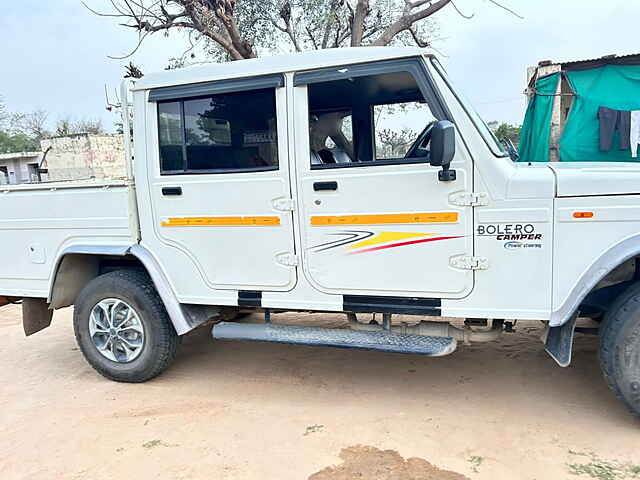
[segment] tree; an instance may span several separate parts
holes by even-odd
[[[13,134],[0,130],[0,154],[9,153],[26,152],[39,151],[39,143],[34,139],[22,133]]]
[[[41,137],[34,134],[36,125],[39,125],[41,133],[44,132],[44,121],[46,121],[46,112],[39,110],[26,114],[9,111],[4,103],[3,99],[0,95],[0,153],[13,153],[39,150],[39,141]],[[38,122],[44,114],[44,119],[40,125]]]
[[[11,116],[11,130],[16,133],[20,133],[32,138],[38,142],[41,140],[50,136],[50,132],[47,130],[46,126],[48,118],[48,112],[42,109],[38,109],[28,113],[13,113]]]
[[[495,125],[495,128],[492,128],[496,137],[500,140],[509,140],[516,146],[518,145],[520,136],[521,126],[516,125],[512,125],[508,123],[503,122],[499,124],[496,122],[491,122],[489,123]]]
[[[107,12],[99,12],[84,5],[97,15],[115,18],[122,25],[138,32],[138,43],[128,56],[135,52],[147,36],[160,32],[167,34],[172,30],[181,30],[188,34],[190,46],[186,53],[191,51],[199,44],[217,60],[229,59],[234,60],[257,57],[260,50],[273,50],[284,41],[293,51],[368,45],[413,44],[423,47],[428,46],[436,28],[430,17],[451,3],[455,7],[451,0],[199,0],[111,0],[114,10]],[[494,4],[506,9],[495,0],[488,0]],[[456,7],[456,11],[468,19],[472,16],[462,14]]]
[[[403,157],[406,153],[408,149],[416,139],[418,133],[409,128],[403,128],[399,131],[391,129],[382,129],[378,134],[378,138],[383,150],[382,152],[383,158],[394,158]]]
[[[0,95],[0,130],[4,130],[7,126],[7,123],[9,119],[9,114],[7,110],[6,106],[4,102],[4,98]]]
[[[55,136],[65,136],[85,133],[90,134],[101,134],[105,133],[101,120],[97,119],[86,118],[78,120],[75,120],[70,117],[63,117],[56,122],[55,127]]]

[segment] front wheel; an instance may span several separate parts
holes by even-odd
[[[143,272],[127,270],[118,270],[99,276],[87,284],[79,295],[75,303],[74,318],[74,330],[78,345],[89,364],[102,375],[112,380],[123,382],[143,382],[156,376],[166,369],[175,357],[178,344],[178,338],[162,302],[154,287],[150,278]]]
[[[640,283],[636,283],[617,298],[605,315],[600,328],[600,363],[605,378],[610,388],[626,405],[632,413],[640,416]]]

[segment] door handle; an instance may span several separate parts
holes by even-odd
[[[162,194],[165,196],[178,196],[182,195],[182,188],[178,186],[176,187],[162,187]]]
[[[334,191],[338,189],[338,185],[336,181],[328,181],[324,182],[314,182],[313,187],[314,191]]]

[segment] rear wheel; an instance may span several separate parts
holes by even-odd
[[[640,283],[635,283],[616,300],[605,314],[600,331],[600,362],[603,374],[610,388],[626,405],[634,414],[640,415]]]
[[[112,380],[124,382],[143,382],[156,376],[166,369],[175,357],[178,344],[178,338],[162,302],[154,287],[150,278],[143,272],[124,270],[118,270],[99,276],[88,283],[79,295],[75,303],[74,318],[74,329],[78,344],[88,363],[102,375]]]

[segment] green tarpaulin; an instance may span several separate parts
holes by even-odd
[[[581,71],[568,71],[567,76],[576,96],[574,99],[568,119],[560,140],[560,161],[639,161],[640,158],[632,158],[629,150],[619,150],[619,133],[616,132],[611,150],[603,152],[599,150],[599,121],[597,116],[598,108],[602,106],[619,110],[640,110],[640,65],[607,65],[599,68]]]
[[[535,86],[536,94],[530,101],[527,108],[524,121],[521,130],[519,146],[519,161],[524,162],[547,162],[549,159],[549,142],[551,126],[551,117],[553,108],[553,104],[560,75],[561,74],[557,73],[538,79]]]

